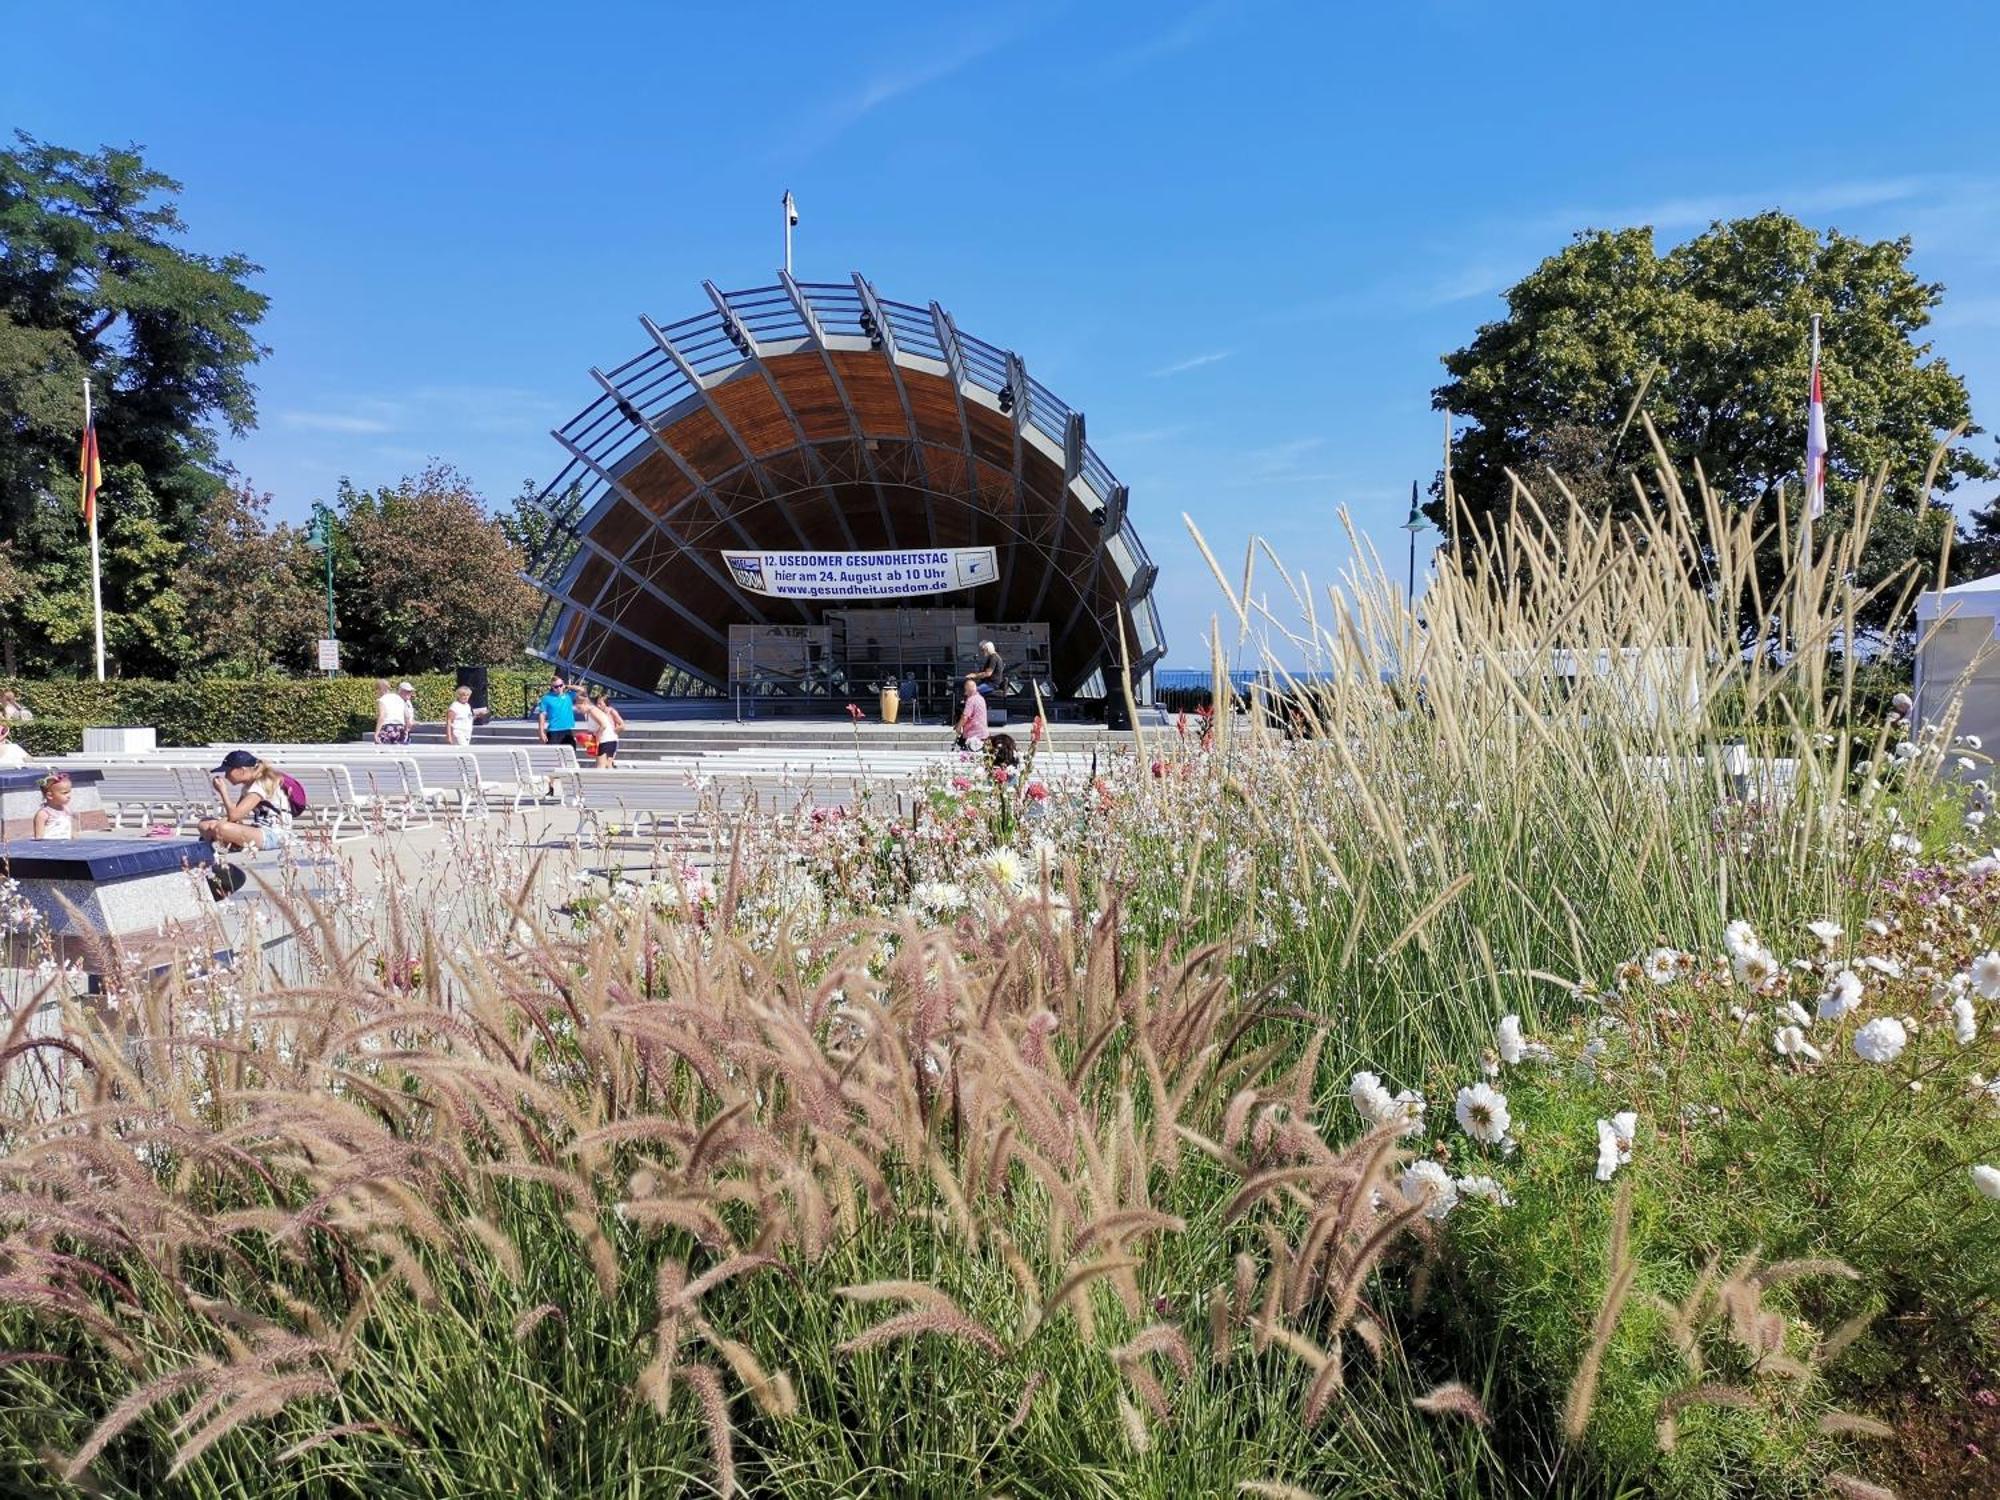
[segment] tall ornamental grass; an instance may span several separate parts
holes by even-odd
[[[1510,524],[1457,544],[1478,562],[1435,579],[1417,612],[1371,567],[1321,595],[1260,549],[1221,582],[1217,658],[1241,638],[1310,670],[1280,702],[1154,730],[1077,781],[954,762],[917,794],[738,830],[725,862],[682,870],[609,834],[573,891],[468,833],[382,921],[332,900],[314,918],[309,984],[195,965],[62,1007],[55,1029],[16,1015],[0,1059],[0,1490],[41,1495],[1844,1495],[1977,1493],[1990,1421],[2000,1220],[2000,855],[1986,853],[1983,747],[1858,710],[1851,677],[1824,664],[1859,612],[1850,533],[1767,600],[1754,597],[1751,529],[1661,471],[1645,514],[1596,522],[1522,491]],[[1744,651],[1760,620],[1783,649]]]

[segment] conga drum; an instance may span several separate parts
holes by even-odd
[[[898,687],[892,683],[881,688],[879,701],[882,723],[894,725],[897,721],[900,709],[900,695]]]

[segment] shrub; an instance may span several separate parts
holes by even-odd
[[[154,728],[162,745],[191,746],[225,741],[328,742],[352,738],[371,730],[375,719],[374,679],[357,677],[317,678],[272,677],[248,679],[209,678],[181,681],[4,680],[38,716],[19,737],[34,753],[53,754],[81,748],[81,728],[88,726],[146,726]],[[489,699],[497,716],[515,717],[546,681],[546,675],[511,669],[489,671]],[[457,686],[454,675],[430,674],[412,678],[419,719],[441,720]],[[59,727],[44,730],[45,720]]]

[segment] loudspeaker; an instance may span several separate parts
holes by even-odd
[[[488,669],[484,666],[459,666],[456,670],[456,687],[470,687],[472,691],[471,706],[475,711],[489,708],[488,687]]]
[[[1108,730],[1123,731],[1132,729],[1131,720],[1123,697],[1119,696],[1106,699],[1105,716],[1105,725]]]

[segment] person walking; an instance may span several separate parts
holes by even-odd
[[[623,717],[610,700],[608,691],[600,689],[590,701],[588,711],[596,729],[597,737],[596,767],[602,769],[615,768],[620,735],[624,727]]]
[[[411,689],[407,682],[393,691],[387,679],[377,679],[375,742],[379,745],[400,745],[408,742],[415,711],[406,695]]]
[[[537,703],[535,714],[541,741],[546,744],[574,745],[575,715],[574,703],[568,692],[563,678],[558,676],[552,679],[550,689]]]
[[[985,697],[981,694],[977,677],[969,674],[963,682],[963,701],[957,725],[957,744],[960,749],[981,750],[988,735],[989,720]]]
[[[457,689],[452,702],[448,705],[445,723],[445,740],[448,745],[466,747],[471,745],[475,716],[471,703],[472,691],[469,686],[462,686]]]
[[[228,753],[210,777],[222,805],[223,817],[203,819],[197,826],[200,839],[234,849],[279,850],[290,842],[294,803],[283,773],[251,752],[239,749]]]

